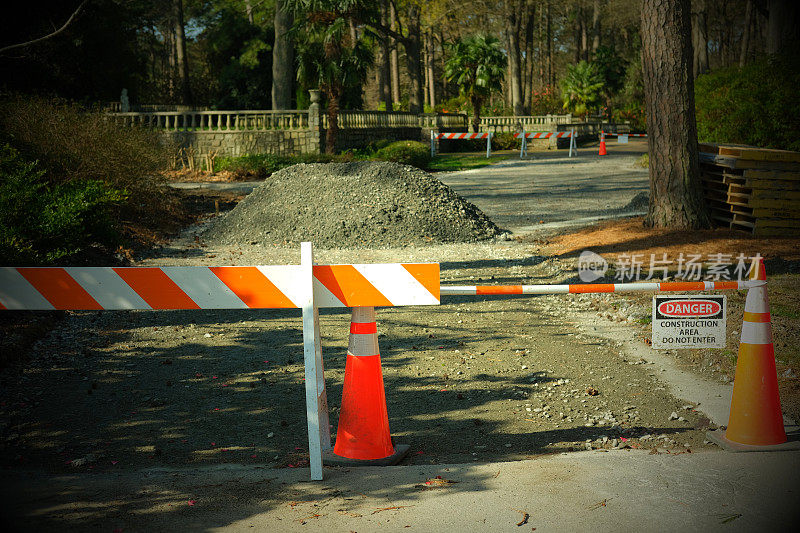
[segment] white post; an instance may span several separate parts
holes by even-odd
[[[575,138],[575,132],[574,128],[572,129],[571,130],[570,140],[569,151],[569,157],[573,157],[573,148],[574,146],[576,151]]]
[[[320,334],[318,309],[314,299],[312,244],[304,241],[301,245],[301,276],[305,290],[302,305],[306,403],[311,480],[323,480],[322,453],[331,449],[330,431],[326,390],[325,386]]]
[[[432,159],[434,157],[436,153],[435,148],[435,143],[434,132],[435,131],[431,130],[430,137],[430,151]]]
[[[526,131],[523,129],[521,134],[522,136],[520,155],[520,159],[522,159],[525,154],[526,156]]]
[[[486,157],[489,158],[491,154],[491,144],[492,132],[490,131],[487,136],[487,148]]]

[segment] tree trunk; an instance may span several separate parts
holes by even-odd
[[[384,104],[386,111],[393,111],[392,97],[390,49],[389,43],[389,39],[383,34],[380,39],[380,61],[378,66],[379,70],[379,98]],[[382,0],[381,19],[381,24],[386,25],[388,18],[388,9],[387,0]]]
[[[695,3],[697,11],[693,15],[692,31],[693,51],[693,76],[694,78],[709,71],[708,42],[706,12],[705,0],[699,0]]]
[[[446,68],[446,60],[445,55],[443,52],[440,57],[441,62],[442,82],[442,101],[448,100],[448,88],[447,79],[444,75]],[[445,40],[443,31],[440,31],[439,35],[439,39],[442,45],[444,49]]]
[[[536,17],[535,4],[528,5],[527,17],[525,27],[525,35],[526,47],[525,60],[523,63],[523,115],[530,115],[531,95],[533,88],[534,58],[533,60],[534,48],[534,29],[536,25]]]
[[[245,0],[245,10],[248,21],[251,25],[254,24],[253,10],[251,0]]]
[[[550,0],[547,1],[544,6],[545,12],[545,38],[547,41],[547,85],[554,85],[556,81],[553,72],[553,18],[550,12]]]
[[[395,38],[390,38],[390,46],[391,50],[390,55],[391,85],[393,102],[398,103],[401,101],[400,90],[399,60],[399,55],[397,46],[398,44]],[[398,27],[397,15],[394,1],[389,0],[390,28],[393,31],[397,31]]]
[[[187,53],[186,52],[186,42],[184,24],[182,0],[173,0],[172,6],[175,42],[175,61],[178,77],[178,93],[180,97],[180,103],[187,105],[193,105],[193,99],[190,84]]]
[[[418,5],[411,3],[408,9],[408,35],[403,43],[406,52],[410,86],[409,111],[417,113],[422,111],[423,94],[422,81],[421,46],[420,9]]]
[[[552,25],[552,21],[550,0],[547,0],[545,5],[546,27],[546,59],[547,80],[548,85],[555,85],[555,79],[553,66]]]
[[[739,67],[743,67],[746,63],[749,49],[753,14],[753,4],[752,0],[747,0],[743,31],[739,59]]]
[[[592,30],[592,52],[596,52],[600,45],[601,30],[600,13],[600,4],[599,0],[594,0],[593,5]]]
[[[176,89],[177,85],[176,61],[175,44],[176,40],[174,35],[175,29],[175,25],[171,23],[170,16],[165,27],[161,30],[164,36],[164,46],[166,54],[164,69],[166,76],[166,85],[167,97],[170,103],[176,102],[178,98]]]
[[[340,94],[338,90],[330,89],[327,92],[327,107],[328,125],[326,133],[326,153],[331,154],[335,154],[335,147],[339,129],[338,124],[338,115],[340,104]]]
[[[429,82],[429,103],[432,108],[436,106],[435,73],[434,69],[435,53],[435,42],[433,33],[429,32],[427,35],[428,39],[428,54],[427,75]]]
[[[586,18],[586,13],[583,7],[580,9],[581,21],[581,59],[585,61],[589,61],[589,49],[588,24]]]
[[[295,73],[294,64],[294,51],[292,38],[289,32],[293,23],[293,15],[287,7],[287,0],[277,0],[274,21],[274,39],[272,69],[273,80],[271,93],[272,101],[272,109],[276,110],[291,109],[292,105],[293,82]]]
[[[767,38],[767,54],[775,54],[795,50],[800,44],[800,7],[795,0],[769,0],[768,5],[769,13],[768,17]]]
[[[522,84],[520,58],[521,60],[520,48],[521,2],[517,0],[504,1],[504,13],[506,21],[506,33],[508,48],[509,85],[511,96],[511,104],[513,108],[513,112],[515,116],[523,115]]]
[[[709,226],[709,218],[702,197],[699,174],[693,79],[691,71],[692,49],[690,35],[690,0],[644,0],[641,13],[642,63],[648,126],[650,193],[649,211],[645,223],[650,227],[693,229]]]
[[[470,96],[470,101],[473,107],[473,112],[471,122],[473,132],[480,132],[480,119],[482,103],[482,99],[474,95]]]
[[[581,10],[579,5],[576,5],[574,10],[575,22],[575,47],[574,62],[579,63],[582,58],[581,41],[582,31]]]

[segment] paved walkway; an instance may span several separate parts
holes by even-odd
[[[733,454],[721,452],[658,454],[635,450],[585,451],[505,463],[325,469],[325,481],[309,483],[307,468],[278,470],[236,465],[207,468],[138,471],[118,474],[79,474],[48,478],[17,471],[8,472],[0,489],[4,504],[4,518],[17,517],[12,525],[23,531],[219,531],[322,531],[329,532],[440,531],[475,532],[498,531],[585,531],[589,532],[622,531],[787,531],[800,520],[799,490],[800,452]]]
[[[643,214],[647,205],[628,205],[637,193],[649,191],[648,170],[636,164],[647,149],[647,140],[636,140],[626,145],[618,145],[615,140],[608,143],[608,156],[598,156],[598,146],[580,148],[576,157],[569,158],[566,150],[531,152],[525,160],[513,159],[491,166],[461,172],[437,174],[438,178],[481,209],[502,228],[517,234],[531,233],[544,229],[569,225],[590,223],[599,219]]]

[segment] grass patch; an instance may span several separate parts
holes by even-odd
[[[777,303],[772,303],[770,311],[771,311],[771,315],[775,316],[788,318],[795,319],[800,319],[800,309],[786,305],[781,304]]]
[[[434,156],[429,165],[429,170],[434,171],[459,171],[480,168],[508,159],[508,154],[497,154],[486,158],[485,154],[477,153],[447,153]]]

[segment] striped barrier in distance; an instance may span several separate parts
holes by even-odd
[[[491,133],[489,132],[479,132],[475,133],[439,133],[434,135],[434,139],[444,139],[451,140],[462,139],[466,140],[479,139],[490,139]]]
[[[559,138],[571,138],[573,135],[573,130],[568,132],[524,132],[524,137],[527,139],[536,139]],[[516,138],[523,138],[523,133],[515,133],[514,136]]]
[[[480,132],[470,133],[466,132],[460,133],[436,133],[431,130],[430,141],[430,151],[431,157],[435,157],[437,148],[436,143],[437,140],[475,140],[486,139],[487,143],[486,148],[486,157],[489,158],[491,154],[491,140],[493,136],[493,132]]]

